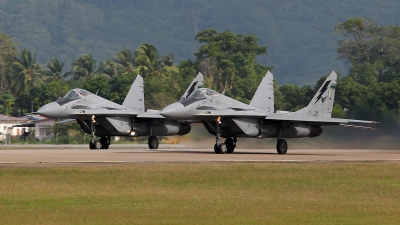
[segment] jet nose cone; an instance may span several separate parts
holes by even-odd
[[[61,113],[61,107],[59,104],[55,102],[51,102],[41,107],[37,112],[38,113],[43,116],[51,118],[59,118],[62,116]]]
[[[171,104],[167,106],[162,110],[160,114],[165,117],[167,118],[178,119],[186,119],[184,118],[183,118],[185,114],[185,108],[181,103],[177,102],[172,104]]]

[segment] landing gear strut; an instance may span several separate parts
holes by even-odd
[[[91,139],[89,143],[89,148],[92,149],[101,149],[101,147],[102,147],[100,142],[96,140],[95,139],[95,127],[94,122],[95,124],[95,118],[93,114],[90,124],[90,131],[91,131],[90,135]]]

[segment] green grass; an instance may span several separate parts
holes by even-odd
[[[400,224],[400,163],[366,163],[310,164],[306,163],[284,164],[154,164],[132,165],[91,165],[79,167],[14,167],[0,168],[0,224],[374,224]]]

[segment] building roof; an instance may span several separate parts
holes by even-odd
[[[16,117],[0,114],[0,124],[1,122],[5,123],[3,122],[10,123],[25,123],[29,121],[30,121],[30,120],[26,118],[22,118]]]

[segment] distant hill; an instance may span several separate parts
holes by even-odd
[[[268,46],[269,55],[260,57],[259,62],[267,66],[275,66],[274,74],[279,83],[309,84],[314,85],[316,80],[334,70],[346,73],[346,67],[342,61],[336,60],[337,41],[342,37],[333,34],[333,27],[351,17],[370,17],[380,25],[387,24],[400,25],[400,1],[386,0],[320,1],[314,0],[286,0],[282,1],[268,0],[160,0],[120,0],[116,1],[98,0],[0,0],[0,30],[15,38],[20,43],[19,48],[37,52],[38,59],[43,63],[55,57],[67,65],[82,54],[89,53],[99,62],[114,57],[115,53],[125,48],[132,50],[141,44],[146,42],[155,45],[161,55],[174,53],[176,63],[186,58],[194,59],[193,53],[198,50],[200,44],[195,41],[196,31],[214,28],[220,31],[229,30],[238,34],[254,34],[260,38],[259,44]]]

